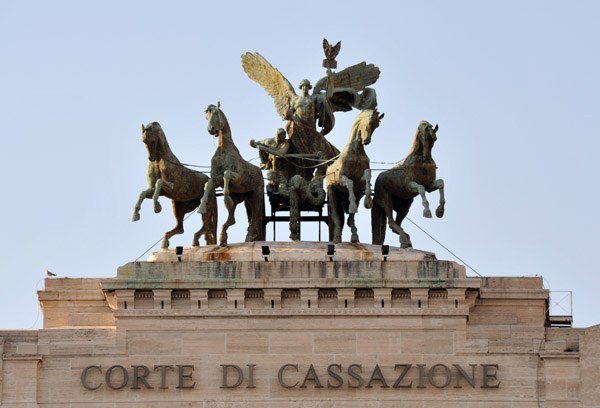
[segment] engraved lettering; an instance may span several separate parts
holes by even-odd
[[[363,386],[364,384],[364,380],[358,373],[353,370],[353,368],[358,368],[359,372],[362,372],[362,365],[358,364],[351,364],[348,368],[348,374],[359,382],[358,383],[357,385],[352,384],[349,379],[348,383],[348,387],[351,388],[359,388]]]
[[[394,382],[393,388],[412,388],[412,381],[408,384],[401,385],[403,384],[401,384],[404,378],[412,366],[412,364],[396,364],[393,370],[397,370],[399,367],[403,367],[403,369],[395,383]]]
[[[160,368],[161,382],[161,386],[157,388],[162,389],[169,389],[166,385],[166,377],[167,369],[173,370],[175,368],[171,365],[155,365],[154,367],[154,371],[155,371]]]
[[[129,377],[127,372],[126,369],[122,366],[118,365],[114,365],[109,368],[106,372],[105,379],[106,384],[110,389],[117,390],[124,388],[127,385]],[[114,370],[116,370],[117,369],[122,371],[122,380],[120,385],[116,386],[112,384],[112,374]]]
[[[453,364],[457,371],[456,382],[456,384],[454,388],[463,388],[460,384],[460,377],[462,376],[471,386],[471,387],[475,388],[475,370],[476,364],[470,364],[472,371],[470,378],[468,374],[460,365],[456,364]]]
[[[340,388],[343,384],[343,378],[338,374],[333,371],[333,368],[337,368],[341,373],[342,367],[340,364],[332,364],[328,366],[327,371],[330,377],[331,377],[337,381],[337,385],[332,385],[330,381],[328,379],[328,388]]]
[[[93,369],[97,369],[100,373],[102,373],[101,368],[100,366],[93,365],[87,367],[82,371],[81,378],[81,382],[84,387],[88,390],[96,390],[100,388],[102,384],[101,383],[94,387],[90,386],[87,381],[87,377],[89,370]]]
[[[245,388],[256,388],[256,386],[254,384],[254,367],[257,365],[253,364],[247,364],[247,366],[249,369],[248,373],[249,381],[248,386]]]
[[[384,377],[378,364],[376,364],[366,388],[372,388],[371,384],[375,381],[379,381],[381,384],[381,388],[389,388],[388,384],[386,382]]]
[[[193,373],[194,367],[193,365],[177,365],[179,374],[178,377],[179,379],[177,389],[192,389],[195,387],[196,381],[191,384],[184,385],[184,380],[188,380],[191,381]],[[190,369],[190,373],[184,374],[184,369]]]
[[[222,384],[220,388],[235,388],[242,384],[244,376],[242,370],[239,366],[235,365],[221,365],[223,372],[223,377]],[[234,369],[237,373],[237,381],[232,385],[228,385],[228,370],[229,368]]]
[[[499,381],[494,385],[490,385],[489,382],[491,379],[497,381],[497,371],[500,367],[496,364],[480,364],[483,368],[483,384],[480,388],[499,388],[500,383]]]
[[[425,373],[424,373],[426,365],[424,364],[417,364],[417,366],[419,369],[419,380],[418,384],[416,388],[426,388],[424,384]]]
[[[429,371],[428,378],[429,376],[429,381],[434,387],[439,388],[444,388],[448,386],[450,384],[451,380],[451,372],[450,368],[443,364],[434,364]],[[445,373],[446,377],[444,381],[441,385],[437,383],[436,384],[435,377],[436,379],[435,372],[436,368],[443,368]],[[440,371],[439,369],[438,372]]]
[[[280,385],[286,388],[293,388],[297,386],[298,382],[294,383],[296,384],[290,385],[286,384],[283,379],[283,375],[286,368],[290,367],[295,368],[296,372],[298,371],[298,365],[296,364],[286,364],[280,368],[278,374],[278,380]]]
[[[303,382],[300,388],[307,388],[306,386],[306,382],[309,381],[314,381],[315,383],[315,388],[323,388],[323,387],[320,382],[313,365],[311,364],[306,374]]]
[[[149,370],[147,366],[141,365],[133,365],[133,384],[131,389],[140,389],[139,382],[141,381],[147,389],[152,389],[155,387],[150,386],[146,380],[146,378],[149,374]],[[140,369],[144,372],[140,374]]]

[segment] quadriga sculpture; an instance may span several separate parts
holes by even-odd
[[[370,143],[372,134],[379,124],[384,115],[374,110],[367,109],[362,111],[352,125],[349,140],[336,161],[327,168],[326,177],[327,194],[328,200],[329,230],[330,240],[336,243],[341,243],[341,238],[344,212],[349,213],[348,222],[352,233],[350,242],[358,242],[358,235],[354,220],[354,215],[357,211],[357,205],[361,197],[365,195],[364,205],[367,209],[372,207],[370,179],[371,181],[370,161],[365,151],[364,146]]]
[[[240,202],[244,201],[248,218],[248,227],[245,242],[264,240],[264,200],[263,189],[264,185],[262,173],[259,167],[253,165],[242,158],[232,139],[231,130],[226,117],[219,107],[214,105],[209,105],[205,112],[208,123],[208,132],[219,138],[218,147],[211,161],[211,177],[206,183],[199,211],[204,214],[208,211],[210,196],[216,187],[222,187],[225,207],[228,211],[228,217],[221,230],[219,240],[222,247],[227,246],[227,229],[235,223],[235,208]]]
[[[167,249],[169,245],[169,239],[174,235],[184,233],[183,222],[185,214],[195,210],[204,194],[204,186],[209,177],[202,173],[184,167],[172,152],[159,122],[152,122],[146,126],[142,125],[143,141],[146,145],[148,152],[149,164],[147,169],[148,189],[141,192],[135,206],[132,221],[138,221],[140,217],[140,210],[143,199],[152,198],[155,213],[161,212],[161,206],[158,200],[159,196],[166,196],[172,200],[175,217],[177,221],[176,227],[166,233],[162,243],[162,248]],[[204,235],[207,245],[216,245],[217,213],[217,204],[215,194],[213,190],[207,195],[206,210],[202,217],[203,223],[202,228],[194,234],[193,246],[198,246],[200,236]]]
[[[401,162],[392,168],[380,174],[376,180],[373,207],[371,212],[372,230],[372,244],[383,244],[386,231],[386,218],[392,231],[400,236],[401,248],[413,247],[409,235],[401,228],[401,223],[408,213],[413,200],[417,195],[421,196],[424,209],[423,216],[427,218],[432,217],[428,202],[424,193],[439,189],[440,195],[439,205],[436,210],[436,217],[441,218],[444,213],[445,200],[444,195],[444,183],[442,179],[436,179],[436,164],[432,158],[431,151],[437,138],[436,132],[440,128],[436,125],[434,129],[431,124],[426,121],[420,121],[413,145],[407,157]],[[396,218],[393,217],[393,211],[396,211]]]

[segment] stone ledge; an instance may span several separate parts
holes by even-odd
[[[182,256],[176,256],[176,249],[168,249],[152,253],[149,257],[148,262],[197,262],[220,261],[264,261],[262,246],[268,246],[270,253],[267,257],[270,261],[317,261],[326,262],[330,261],[330,257],[327,253],[328,245],[334,245],[330,242],[317,242],[305,241],[295,242],[263,241],[261,242],[238,243],[230,244],[227,248],[222,248],[216,245],[197,247],[184,247]],[[376,245],[356,243],[341,243],[334,246],[335,252],[332,257],[334,261],[384,261],[384,257],[388,261],[407,261],[436,260],[435,254],[410,248],[406,249],[390,246],[388,255],[382,255],[382,245]]]
[[[450,317],[457,316],[464,317],[468,315],[468,310],[464,309],[443,309],[437,308],[433,309],[423,308],[348,308],[316,308],[306,309],[297,308],[291,309],[247,309],[243,308],[231,309],[199,309],[189,310],[173,309],[167,310],[159,309],[160,310],[151,309],[115,310],[114,315],[117,318],[144,317],[170,318],[185,317],[258,317],[262,316],[266,317],[289,316],[334,316],[338,317],[363,315],[368,316],[409,316],[413,317],[417,316],[432,317],[438,316],[445,317]]]

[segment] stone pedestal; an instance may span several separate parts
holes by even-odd
[[[339,244],[331,261],[325,243],[262,243],[235,244],[225,250],[217,247],[185,248],[180,262],[173,250],[156,252],[148,261],[125,264],[112,279],[48,279],[39,296],[44,312],[44,330],[0,332],[0,401],[2,406],[155,407],[407,407],[593,407],[600,398],[594,379],[600,330],[547,327],[548,291],[542,287],[542,278],[467,277],[463,265],[438,259],[431,253],[393,248],[384,259],[379,246]],[[262,253],[264,244],[271,250],[266,261]]]

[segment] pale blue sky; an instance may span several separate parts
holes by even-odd
[[[43,288],[43,272],[47,268],[64,277],[112,277],[119,266],[135,259],[174,225],[169,201],[163,198],[163,212],[155,216],[148,202],[144,203],[139,223],[129,222],[138,193],[146,186],[147,153],[141,141],[140,124],[159,120],[177,157],[183,162],[207,166],[217,144],[207,132],[203,111],[208,104],[219,101],[231,124],[233,136],[245,159],[257,157],[247,140],[270,137],[282,123],[268,94],[242,72],[240,54],[259,51],[295,85],[305,77],[314,82],[323,76],[321,39],[341,40],[340,69],[364,60],[382,69],[376,88],[384,119],[367,150],[372,161],[397,162],[409,151],[418,122],[424,119],[441,126],[433,153],[446,186],[447,205],[444,219],[424,219],[418,200],[408,216],[485,276],[544,276],[547,289],[573,291],[575,326],[582,327],[600,323],[597,314],[599,200],[598,153],[600,146],[598,126],[600,3],[551,1],[309,2],[298,8],[291,2],[153,2],[0,1],[0,113],[3,143],[1,220],[2,282],[0,289],[0,329],[41,327],[35,290]],[[455,259],[407,221],[404,225],[416,248],[435,252],[440,259]],[[343,147],[357,112],[339,114],[329,139],[339,148]],[[202,219],[195,215],[186,222],[186,234],[173,238],[171,244],[188,246]],[[370,242],[370,215],[363,209],[357,214],[361,241]],[[241,241],[245,235],[242,209],[229,241]],[[398,246],[397,236],[388,232],[386,243]],[[280,227],[278,239],[289,236],[285,226]],[[305,239],[316,239],[316,234],[305,233]],[[437,192],[429,200],[437,203]]]

